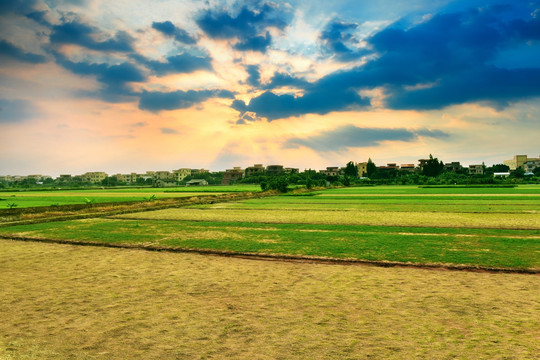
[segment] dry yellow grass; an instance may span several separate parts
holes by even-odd
[[[276,211],[268,210],[213,209],[171,209],[151,211],[116,216],[120,218],[209,221],[257,222],[266,223],[298,223],[352,225],[403,226],[444,227],[460,228],[465,227],[488,228],[533,229],[540,229],[540,216],[536,214],[521,214],[487,213],[441,213],[376,211],[348,210],[344,211],[338,210],[329,211],[321,210],[306,211],[284,210]]]
[[[182,254],[21,242],[0,240],[0,359],[243,359],[353,359],[362,358],[395,359],[423,358],[430,359],[534,359],[539,352],[540,320],[540,277],[532,275],[477,273],[374,267],[272,262]]]

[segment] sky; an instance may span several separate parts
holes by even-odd
[[[287,167],[319,169],[372,159],[377,165],[414,163],[430,154],[445,162],[459,161],[464,165],[501,163],[516,154],[540,155],[540,1],[415,0],[256,1],[140,0],[0,0],[0,175],[42,174],[54,176],[102,170],[110,174],[191,168],[204,168],[216,171],[238,166],[282,164]]]

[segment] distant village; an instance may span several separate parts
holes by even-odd
[[[261,176],[268,177],[283,175],[301,174],[299,169],[275,165],[255,164],[246,168],[236,167],[224,171],[212,172],[206,169],[181,168],[177,170],[167,171],[147,171],[143,173],[118,174],[110,175],[101,171],[87,172],[81,175],[62,174],[55,179],[46,175],[36,174],[23,176],[17,175],[0,175],[0,183],[7,184],[15,184],[23,182],[29,184],[65,184],[69,183],[96,184],[109,186],[120,185],[151,185],[157,187],[165,187],[181,185],[192,186],[203,186],[211,183],[216,185],[216,178],[220,185],[229,185],[248,179],[256,179]],[[345,167],[328,167],[322,170],[305,169],[303,173],[316,174],[320,177],[333,178],[347,175],[362,179],[372,177],[374,170],[379,178],[388,178],[390,174],[425,173],[425,166],[434,160],[439,167],[441,172],[472,175],[486,175],[488,168],[483,164],[472,164],[466,167],[457,162],[444,163],[430,157],[430,159],[419,159],[417,164],[406,164],[388,163],[383,166],[376,166],[371,161],[354,163],[350,162],[347,166],[354,165],[354,175]],[[517,170],[523,176],[539,176],[540,168],[540,157],[532,158],[525,155],[515,155],[513,158],[491,167],[489,175],[495,177],[507,177]]]

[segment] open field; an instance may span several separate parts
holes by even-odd
[[[34,243],[0,240],[0,359],[228,359],[232,358],[283,359],[348,359],[367,358],[390,359],[420,358],[433,359],[467,358],[484,359],[535,359],[539,351],[540,323],[540,277],[532,275],[479,273],[393,268],[257,261],[209,256]]]
[[[400,195],[384,193],[397,190],[394,186],[327,190],[295,196],[288,195],[125,214],[112,217],[1,227],[0,234],[6,237],[12,236],[98,243],[135,245],[144,247],[211,250],[254,254],[287,255],[372,261],[384,261],[423,265],[460,266],[474,268],[540,271],[540,188],[533,187],[496,189],[480,188],[464,196],[448,193],[449,189],[424,189],[405,187]],[[367,188],[370,193],[366,196],[361,195]],[[505,190],[494,195],[493,190]],[[430,192],[423,195],[419,190]]]
[[[530,185],[520,185],[514,188],[491,186],[476,186],[466,187],[462,186],[448,187],[422,187],[414,185],[400,185],[378,186],[351,187],[331,189],[324,192],[330,194],[401,194],[409,196],[416,194],[426,195],[433,194],[457,194],[459,195],[468,194],[534,194],[539,195],[540,185],[536,184]]]
[[[0,192],[0,209],[7,208],[9,204],[15,203],[17,208],[82,204],[89,202],[98,203],[106,203],[139,201],[143,201],[153,198],[158,199],[184,197],[190,197],[211,194],[215,195],[219,194],[235,192],[243,192],[247,191],[256,192],[260,191],[260,187],[253,185],[236,185],[232,186],[181,187],[175,188],[130,188],[108,189],[61,190],[31,191],[4,191]]]

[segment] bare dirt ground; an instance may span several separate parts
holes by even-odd
[[[352,359],[363,358],[386,359],[422,358],[431,359],[534,359],[540,351],[540,275],[477,273],[418,269],[277,262],[185,254],[0,240],[0,359],[301,359]]]

